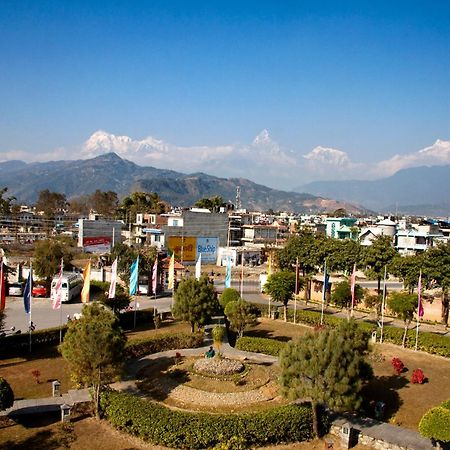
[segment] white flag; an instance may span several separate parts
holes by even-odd
[[[108,296],[109,299],[115,298],[116,287],[117,275],[117,270],[118,258],[116,258],[113,263],[111,269],[111,279],[109,291]]]
[[[55,288],[55,295],[53,299],[52,307],[54,310],[59,309],[60,309],[61,305],[62,291],[62,284],[63,264],[63,259],[61,259],[61,263],[59,275]]]
[[[195,274],[197,281],[200,278],[201,274],[201,252],[200,254],[197,261],[195,268]]]

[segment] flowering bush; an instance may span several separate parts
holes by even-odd
[[[40,383],[40,379],[41,373],[38,369],[35,369],[31,371],[31,373],[35,380],[38,384]]]
[[[403,371],[405,366],[404,365],[402,361],[398,358],[393,357],[391,363],[397,375],[400,375]]]
[[[423,384],[425,381],[425,377],[423,372],[422,369],[419,368],[414,370],[411,377],[411,383],[416,384]]]

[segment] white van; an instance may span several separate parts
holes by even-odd
[[[64,272],[62,276],[62,291],[61,302],[68,302],[74,298],[80,295],[83,285],[83,278],[81,274],[69,272]],[[51,287],[51,299],[53,300],[56,296],[56,285],[59,279],[59,275],[55,275],[52,280]]]

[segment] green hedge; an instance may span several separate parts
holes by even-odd
[[[126,354],[126,358],[139,358],[143,356],[168,350],[173,350],[187,348],[197,348],[202,346],[204,337],[203,333],[167,333],[140,339],[135,339],[127,342],[125,349]]]
[[[4,357],[17,356],[25,354],[29,354],[29,332],[25,332],[20,334],[15,334],[0,338],[0,357]],[[60,340],[60,328],[58,327],[35,331],[31,333],[32,349],[33,351],[47,347],[59,344]],[[64,336],[67,330],[67,326],[65,324],[62,328],[62,335]]]
[[[435,333],[419,331],[418,349],[430,353],[450,358],[450,338]],[[296,310],[296,322],[315,327],[320,325],[320,321],[321,313],[318,311],[304,310]],[[383,341],[402,346],[402,342],[404,329],[399,327],[385,326],[383,333]],[[347,319],[324,313],[323,322],[325,326],[333,327],[337,327],[342,321]],[[379,334],[380,330],[376,324],[358,321],[358,326],[368,333],[375,331]],[[414,327],[407,332],[406,348],[415,348],[415,340],[416,332]],[[257,305],[263,315],[268,315],[268,307],[265,305]],[[288,309],[288,320],[294,322],[294,310]]]
[[[242,442],[247,446],[258,446],[288,442],[297,442],[312,439],[312,428],[311,409],[309,405],[291,405],[274,408],[263,412],[235,414],[220,414],[194,413],[170,409],[160,404],[139,398],[128,393],[107,391],[101,394],[101,406],[105,416],[110,423],[117,428],[154,444],[180,449],[199,449],[210,448],[218,444],[235,440]]]
[[[143,325],[148,325],[153,324],[153,316],[154,308],[147,308],[149,309],[136,310],[136,326]],[[133,329],[134,325],[134,311],[129,311],[123,312],[119,315],[119,322],[121,327],[125,330],[129,330]]]
[[[235,347],[240,350],[258,353],[261,353],[278,357],[281,350],[287,343],[273,339],[267,338],[249,337],[245,336],[238,339]]]

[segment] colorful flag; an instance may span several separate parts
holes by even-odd
[[[33,279],[32,270],[32,266],[30,266],[30,269],[27,281],[24,290],[23,298],[24,300],[24,308],[26,313],[30,315],[31,309],[32,289]]]
[[[60,268],[59,275],[55,288],[55,295],[53,299],[52,306],[53,310],[59,309],[61,306],[62,290],[62,285],[63,265],[63,260],[61,257],[61,263]]]
[[[197,261],[195,268],[195,276],[197,280],[200,278],[201,274],[201,252],[200,254]]]
[[[175,256],[173,252],[172,254],[169,265],[168,287],[168,289],[174,289],[175,268]]]
[[[111,267],[111,278],[109,291],[108,296],[109,299],[115,298],[116,287],[117,277],[117,270],[118,258],[116,258],[113,263]]]
[[[154,262],[152,273],[152,288],[153,294],[157,295],[156,294],[158,281],[158,258],[157,256]]]
[[[130,270],[130,281],[129,294],[132,295],[136,295],[138,288],[138,275],[139,259],[139,255],[136,260],[132,264]]]
[[[356,304],[355,292],[356,282],[356,264],[355,262],[353,269],[353,271],[351,277],[351,302],[352,309]]]
[[[91,266],[91,262],[89,259],[89,261],[86,265],[83,271],[83,277],[84,281],[82,290],[81,295],[81,301],[84,303],[89,303],[90,299],[90,278]]]
[[[5,308],[6,290],[6,286],[4,274],[4,265],[2,260],[0,264],[1,265],[0,272],[0,311],[3,311]]]
[[[229,288],[231,285],[231,260],[230,256],[228,256],[227,261],[226,273],[225,280],[225,288]]]
[[[326,298],[326,294],[328,290],[329,284],[329,275],[327,271],[327,265],[325,260],[324,269],[323,290],[322,297],[322,301],[325,302]]]
[[[420,271],[418,283],[418,315],[420,318],[423,317],[424,313],[424,309],[423,307],[421,295],[422,285],[422,279],[421,281],[422,276],[421,271]]]

